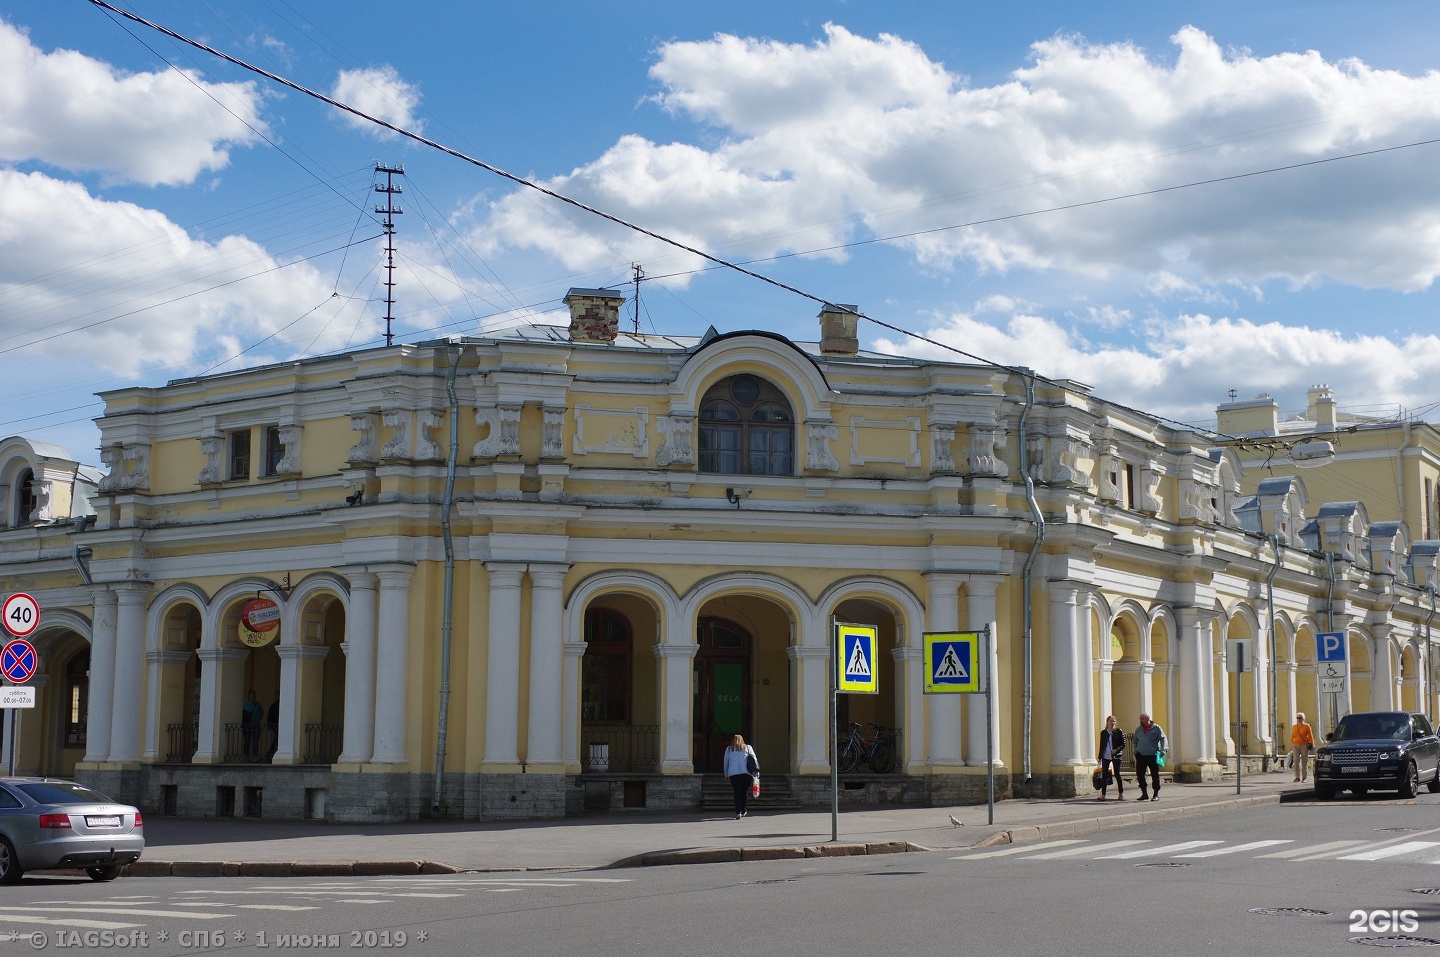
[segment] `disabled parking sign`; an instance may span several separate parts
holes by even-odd
[[[837,638],[836,642],[837,660],[839,665],[837,690],[841,692],[878,694],[878,672],[876,659],[878,646],[877,629],[873,626],[836,623]]]
[[[979,658],[979,632],[929,633],[924,634],[925,693],[981,693]]]

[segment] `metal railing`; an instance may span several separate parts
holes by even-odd
[[[167,741],[167,750],[165,759],[166,763],[190,763],[197,749],[198,725],[194,722],[168,723],[166,727]]]
[[[659,740],[659,726],[618,725],[614,726],[588,726],[582,728],[581,745],[581,759],[587,771],[598,773],[646,773],[657,772],[659,768],[658,748]]]
[[[343,724],[306,723],[304,727],[304,748],[302,754],[302,764],[334,764],[342,751],[343,741]]]

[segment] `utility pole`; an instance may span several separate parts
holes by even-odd
[[[375,192],[386,195],[385,205],[375,205],[375,212],[385,217],[382,223],[386,237],[386,313],[385,318],[386,326],[385,341],[387,346],[393,345],[393,333],[392,329],[394,297],[394,243],[395,229],[394,216],[403,214],[403,209],[395,204],[394,197],[402,193],[402,188],[394,183],[394,176],[404,176],[404,166],[390,167],[377,163],[374,168],[376,173],[386,175],[386,182],[383,186],[377,183],[374,187]]]
[[[640,331],[640,284],[645,275],[641,264],[632,264],[632,280],[635,289],[634,300],[633,331],[637,336]]]

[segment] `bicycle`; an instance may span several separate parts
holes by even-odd
[[[870,739],[863,736],[861,723],[851,721],[849,725],[847,736],[840,742],[838,749],[838,770],[842,773],[850,773],[862,762],[867,762],[872,772],[879,774],[889,773],[896,765],[898,731],[876,723],[870,725],[875,731]]]

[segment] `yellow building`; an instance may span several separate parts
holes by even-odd
[[[1362,508],[1327,517],[1294,478],[1244,495],[1237,451],[1103,400],[1081,383],[1036,381],[1019,370],[859,353],[853,310],[827,306],[814,344],[749,330],[689,339],[621,334],[616,291],[571,289],[569,327],[529,326],[489,336],[374,349],[103,394],[102,473],[56,467],[55,451],[17,438],[0,447],[0,472],[15,503],[0,541],[5,591],[27,590],[41,603],[39,707],[20,718],[19,770],[71,774],[148,808],[178,814],[376,820],[561,816],[588,807],[699,807],[732,733],[757,746],[769,796],[813,806],[828,803],[833,621],[876,628],[879,694],[839,697],[839,719],[899,728],[899,766],[844,775],[844,803],[983,801],[990,754],[999,794],[1067,795],[1087,787],[1103,716],[1113,712],[1128,730],[1146,710],[1167,730],[1177,775],[1213,779],[1243,751],[1261,764],[1290,713],[1419,703],[1437,543],[1411,541],[1404,522],[1370,528]],[[990,629],[991,715],[982,695],[926,695],[925,633]],[[1343,631],[1351,649],[1343,693],[1321,693],[1316,633]],[[1248,638],[1258,667],[1235,682],[1225,664]]]

